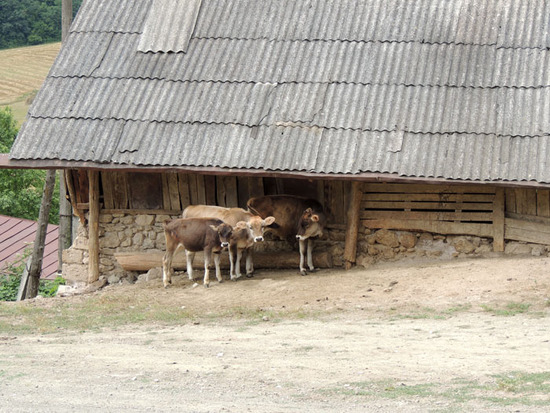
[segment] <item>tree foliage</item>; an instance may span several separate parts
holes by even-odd
[[[0,0],[0,49],[39,44],[51,42],[60,41],[61,37],[61,6],[62,0]],[[73,16],[80,6],[81,0],[73,0]]]
[[[37,220],[39,213],[42,197],[43,188],[46,174],[44,170],[0,169],[0,214],[26,219]],[[17,127],[10,108],[0,109],[0,153],[8,153],[17,135]],[[56,189],[53,196],[49,219],[50,223],[58,224],[59,220],[59,185],[56,181]]]

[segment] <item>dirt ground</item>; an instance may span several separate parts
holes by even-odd
[[[192,317],[174,325],[140,324],[80,333],[5,335],[0,332],[0,412],[100,411],[115,412],[429,412],[545,412],[550,410],[550,258],[502,258],[397,262],[350,270],[322,270],[302,278],[296,271],[260,271],[255,278],[196,287],[183,277],[176,277],[171,288],[164,290],[160,280],[124,286],[111,286],[93,295],[109,295],[130,303],[149,298],[168,307],[184,307]],[[83,302],[90,295],[53,299]],[[52,305],[43,300],[32,305]]]

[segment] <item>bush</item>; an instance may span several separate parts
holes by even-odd
[[[30,254],[30,251],[26,251],[18,260],[5,266],[0,273],[0,301],[16,301],[19,288],[27,259]],[[53,280],[40,280],[38,294],[43,297],[52,297],[56,295],[59,285],[64,285],[66,282],[63,277],[58,277]]]

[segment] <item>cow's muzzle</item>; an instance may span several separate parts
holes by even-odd
[[[262,242],[264,240],[263,236],[259,236],[254,238],[254,242]]]

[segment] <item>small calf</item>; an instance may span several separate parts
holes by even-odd
[[[246,276],[249,278],[253,276],[254,269],[252,255],[254,243],[263,241],[263,235],[265,228],[272,224],[276,219],[268,216],[265,220],[257,216],[253,216],[248,222],[242,221],[238,222],[233,228],[233,232],[230,238],[229,254],[230,262],[230,275],[231,281],[241,277],[240,264],[242,256],[245,255],[246,259]]]
[[[217,281],[223,282],[220,269],[220,254],[223,248],[228,246],[232,231],[232,227],[219,219],[209,218],[181,218],[179,219],[169,220],[164,223],[164,229],[166,240],[166,252],[163,258],[163,281],[164,287],[167,287],[171,282],[173,256],[179,246],[183,246],[186,252],[188,278],[193,281],[193,271],[192,264],[196,252],[200,251],[204,251],[204,286],[209,287],[209,269],[213,252]]]

